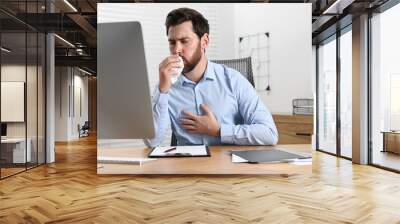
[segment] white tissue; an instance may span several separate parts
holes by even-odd
[[[182,72],[184,67],[184,65],[182,57],[179,57],[181,65],[181,67],[180,68],[176,68],[175,71],[175,72],[176,73],[172,74],[171,79],[172,84],[174,84],[177,80],[179,76]]]

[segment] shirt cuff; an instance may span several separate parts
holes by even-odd
[[[221,142],[224,143],[233,144],[234,133],[233,128],[234,130],[234,126],[233,125],[221,124],[220,128],[220,132]]]
[[[162,93],[159,91],[159,87],[157,85],[154,95],[154,101],[155,105],[159,105],[161,107],[167,106],[168,104],[168,92],[166,93]]]

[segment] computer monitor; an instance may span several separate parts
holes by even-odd
[[[98,71],[97,80],[98,89],[97,102],[98,126],[97,134],[99,139],[137,139],[150,138],[154,137],[154,126],[151,99],[143,39],[141,26],[139,22],[118,22],[116,23],[99,23],[97,27],[97,64]]]
[[[1,137],[3,137],[3,138],[7,136],[7,124],[5,123],[1,123]]]

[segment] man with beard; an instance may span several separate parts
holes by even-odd
[[[177,139],[177,145],[191,145],[195,144],[214,145],[226,144],[249,145],[275,145],[278,140],[278,133],[271,115],[248,80],[237,71],[220,64],[213,63],[207,59],[205,53],[209,43],[209,25],[207,20],[197,11],[187,8],[180,8],[172,11],[168,14],[165,22],[171,56],[165,58],[159,65],[159,84],[153,95],[153,108],[156,131],[156,138],[144,140],[147,146],[154,147],[162,143],[169,125]],[[176,83],[172,83],[171,78],[182,66],[182,60],[184,68]]]

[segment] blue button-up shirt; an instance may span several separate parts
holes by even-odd
[[[226,66],[208,61],[207,67],[203,78],[197,83],[193,82],[182,75],[179,76],[178,81],[171,86],[167,93],[160,93],[158,86],[156,88],[152,98],[154,119],[156,131],[155,138],[143,140],[147,146],[152,147],[158,146],[162,143],[170,123],[173,131],[176,137],[178,145],[190,145],[194,144],[215,145],[227,144],[248,145],[272,145],[277,143],[278,139],[278,133],[272,117],[270,113],[262,101],[253,87],[244,76],[237,71]],[[216,137],[203,134],[193,134],[186,131],[180,124],[179,120],[182,109],[198,115],[202,115],[201,104],[206,104],[211,110],[220,124],[220,136]]]

